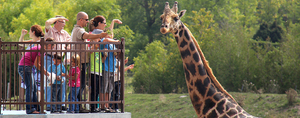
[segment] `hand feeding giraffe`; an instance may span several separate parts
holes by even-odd
[[[248,117],[252,118],[253,116],[249,114],[242,108],[238,104],[230,94],[222,87],[214,76],[197,42],[189,30],[179,19],[185,14],[186,10],[181,11],[177,14],[178,9],[176,1],[171,10],[167,1],[165,7],[163,14],[160,16],[162,23],[160,30],[161,33],[164,34],[171,32],[174,36],[177,42],[183,63],[184,70],[185,72],[186,82],[191,100],[194,108],[198,117],[210,118],[219,117],[237,117],[244,118]]]

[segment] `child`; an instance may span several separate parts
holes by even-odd
[[[61,89],[62,84],[65,80],[65,76],[66,70],[62,63],[61,65],[62,57],[58,54],[54,54],[54,58],[53,59],[54,63],[49,67],[48,67],[47,71],[51,73],[50,78],[52,75],[52,80],[53,79],[57,79],[52,83],[51,88],[52,86],[52,102],[61,102],[61,94],[62,87]],[[51,113],[60,113],[62,112],[61,108],[61,104],[53,104],[52,107]],[[57,77],[53,78],[55,76]]]
[[[99,96],[99,83],[101,87],[102,85],[102,58],[101,52],[93,52],[92,51],[90,60],[91,74],[91,91],[90,95],[91,97],[91,101],[97,101],[97,100]],[[98,108],[96,104],[91,104],[91,111],[92,113],[97,112],[99,112]],[[96,50],[100,50],[100,45],[98,44],[93,44],[92,43],[91,48]]]
[[[80,58],[78,54],[74,55],[73,55],[71,59],[71,65],[69,73],[70,74],[66,76],[69,78],[70,78],[68,86],[69,85],[71,88],[68,96],[68,100],[73,102],[78,101],[80,100],[77,97],[79,93],[80,87],[80,67],[79,69],[80,63]],[[69,110],[66,112],[71,113],[79,113],[79,103],[78,105],[77,103],[75,108],[75,104],[70,104],[69,106]]]

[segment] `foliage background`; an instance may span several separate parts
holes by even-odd
[[[198,42],[215,75],[224,88],[228,91],[245,91],[248,84],[253,84],[253,90],[263,89],[267,93],[283,93],[290,88],[299,90],[300,56],[300,28],[299,24],[300,20],[300,3],[296,0],[252,0],[248,1],[240,0],[178,0],[179,10],[187,9],[185,16],[181,19],[194,35]],[[114,19],[119,19],[123,21],[122,25],[115,25],[116,38],[125,37],[126,41],[126,55],[130,59],[128,64],[135,63],[135,68],[129,72],[134,77],[132,85],[135,93],[187,93],[182,66],[181,58],[178,51],[176,42],[171,34],[162,35],[159,31],[161,22],[159,17],[163,10],[166,1],[156,0],[77,0],[0,0],[0,37],[2,37],[2,41],[17,41],[22,29],[29,29],[33,24],[38,24],[44,27],[46,20],[57,15],[62,15],[69,19],[64,29],[70,33],[76,21],[76,14],[80,11],[84,11],[89,14],[90,19],[98,15],[102,15],[106,17],[108,25]],[[169,0],[170,6],[172,6],[175,0]],[[263,24],[267,24],[268,28],[262,28]],[[281,38],[275,40],[274,35]],[[28,39],[28,34],[24,39]],[[274,27],[271,26],[275,23]]]

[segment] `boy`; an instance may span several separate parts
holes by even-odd
[[[65,67],[61,63],[62,57],[57,53],[58,54],[54,54],[53,59],[54,62],[50,67],[49,66],[47,70],[49,73],[53,73],[49,76],[53,78],[50,79],[55,79],[51,86],[52,88],[52,102],[59,102],[63,101],[61,99],[62,96],[61,95],[62,88],[61,87],[62,84],[65,80],[65,75],[66,71]],[[61,104],[53,104],[52,106],[51,113],[61,113]],[[51,76],[55,74],[57,76],[54,78]]]

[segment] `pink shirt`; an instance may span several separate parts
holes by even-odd
[[[40,56],[40,52],[27,52],[23,55],[25,56],[22,56],[21,61],[20,59],[19,65],[24,66],[24,65],[27,66],[33,66],[34,64],[34,62],[37,56]],[[29,49],[30,50],[40,50],[41,47],[39,46],[35,46]]]
[[[77,67],[71,67],[69,74],[70,76],[74,76],[76,74],[77,79],[75,80],[71,80],[70,78],[69,85],[71,87],[75,87],[76,84],[76,87],[80,87],[80,71],[79,67],[75,66]]]
[[[45,39],[49,38],[50,37],[54,38],[54,42],[69,42],[71,41],[71,37],[68,33],[68,32],[62,29],[63,30],[59,31],[54,27],[52,27],[48,29],[47,28],[48,32],[46,32]],[[59,43],[58,45],[53,48],[53,50],[65,50],[65,44],[60,45]],[[51,52],[46,52],[49,54],[51,54]]]

